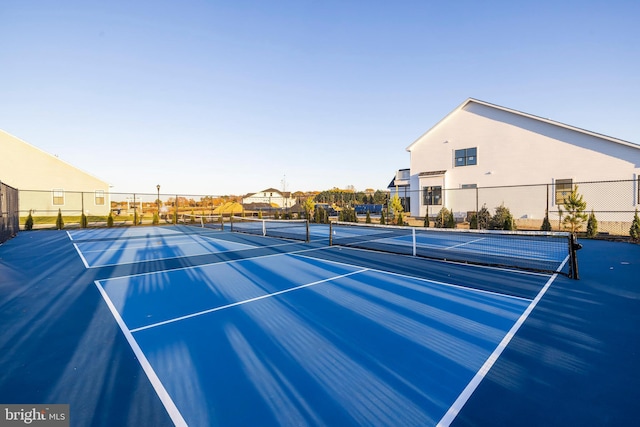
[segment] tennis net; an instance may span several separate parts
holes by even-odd
[[[303,219],[299,220],[264,219],[248,217],[231,217],[231,231],[253,234],[264,236],[274,237],[297,240],[302,240],[309,243],[309,226],[308,221]]]
[[[333,222],[330,226],[330,244],[344,246],[459,262],[545,272],[559,272],[577,279],[577,265],[572,237],[569,232],[553,232],[443,229],[377,225],[340,222]]]
[[[223,217],[220,215],[203,215],[187,214],[183,214],[178,217],[178,223],[184,225],[193,226],[218,230],[223,230],[224,226]]]

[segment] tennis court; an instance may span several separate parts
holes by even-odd
[[[86,425],[131,425],[143,421],[157,425],[463,425],[486,424],[487,408],[503,405],[486,395],[485,388],[504,384],[505,364],[513,382],[517,377],[513,360],[518,360],[522,337],[537,329],[551,297],[552,305],[582,284],[563,275],[434,260],[362,248],[358,242],[415,247],[432,250],[438,247],[473,249],[479,236],[463,241],[442,235],[433,241],[424,236],[389,236],[349,229],[345,241],[329,246],[329,226],[294,227],[305,236],[297,239],[269,237],[265,223],[229,232],[189,226],[141,227],[23,233],[0,248],[2,272],[9,279],[2,287],[3,318],[9,326],[3,340],[3,366],[18,368],[38,353],[38,343],[56,336],[60,341],[58,365],[37,365],[26,378],[4,373],[0,382],[1,399],[71,403],[71,415]],[[517,257],[554,259],[558,272],[566,268],[567,254],[539,253],[528,243],[529,251]],[[538,331],[529,345],[547,347],[549,337]],[[505,245],[494,256],[506,256],[510,245],[501,242],[490,247]],[[507,386],[519,402],[517,386]],[[519,416],[508,410],[509,421]],[[13,256],[16,267],[8,269]]]

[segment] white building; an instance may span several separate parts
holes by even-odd
[[[468,99],[407,147],[410,157],[409,172],[398,171],[401,185],[408,180],[411,216],[420,217],[436,214],[443,206],[460,213],[467,211],[477,211],[479,202],[491,209],[502,204],[509,207],[515,218],[542,218],[545,210],[558,212],[564,197],[576,183],[611,180],[627,180],[624,184],[600,191],[589,185],[580,185],[579,190],[587,202],[587,208],[615,199],[619,210],[632,211],[639,207],[640,145],[474,99]],[[502,186],[525,186],[512,191],[504,188],[496,189],[490,197],[488,188]],[[486,197],[478,201],[478,191],[481,187]]]
[[[290,192],[281,192],[278,190],[273,188],[269,188],[262,191],[246,196],[242,201],[245,205],[254,203],[267,204],[273,207],[286,208],[290,208],[296,204],[296,199],[292,197]]]
[[[71,215],[80,215],[84,209],[85,214],[98,215],[107,215],[110,209],[109,190],[108,183],[63,161],[52,155],[0,129],[0,181],[19,189],[19,207],[21,216],[26,216],[31,209],[38,216],[57,215],[59,209],[64,213]]]

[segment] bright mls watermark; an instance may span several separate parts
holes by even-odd
[[[70,408],[68,404],[0,404],[0,427],[19,426],[56,427],[70,427]]]

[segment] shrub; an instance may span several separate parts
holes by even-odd
[[[487,210],[486,205],[483,205],[483,206],[479,211],[476,216],[476,228],[479,229],[488,229],[492,218],[490,213],[488,209]]]
[[[513,230],[514,228],[513,218],[508,208],[507,208],[503,204],[495,208],[495,215],[491,219],[489,223],[491,229],[502,230]]]
[[[25,230],[31,230],[33,229],[34,221],[32,215],[32,211],[30,210],[25,222]]]
[[[454,228],[455,222],[453,218],[453,214],[444,206],[439,212],[436,217],[434,221],[434,227],[439,228]]]
[[[369,211],[367,211],[365,221],[365,223],[370,224],[372,223],[371,218]]]
[[[590,214],[589,215],[587,225],[587,229],[586,233],[587,237],[592,238],[596,236],[598,231],[598,225],[596,217],[593,210],[592,210]]]
[[[423,225],[426,229],[427,228],[430,226],[430,222],[429,218],[428,213],[426,213],[424,218]]]
[[[81,218],[81,222],[80,224],[81,228],[87,228],[88,226],[88,221],[87,216],[83,213],[82,212]]]
[[[634,242],[640,242],[640,218],[638,215],[638,211],[636,208],[635,213],[629,233],[631,237]]]
[[[552,229],[552,227],[548,217],[548,213],[546,211],[545,213],[545,217],[544,217],[542,225],[540,229],[542,231],[551,231]]]
[[[158,225],[159,223],[159,217],[157,212],[156,211],[153,215],[152,224],[154,225]]]
[[[478,217],[477,213],[473,213],[470,219],[470,229],[478,229]]]
[[[112,212],[110,212],[108,217],[107,220],[107,227],[113,227],[114,221]]]
[[[56,221],[56,229],[60,230],[64,228],[64,221],[62,217],[61,210],[60,208],[58,214]]]
[[[402,212],[399,212],[398,214],[397,221],[397,225],[401,226],[404,225],[403,215]]]
[[[382,225],[386,225],[386,223],[384,211],[383,212],[382,210],[380,219],[379,223]]]

